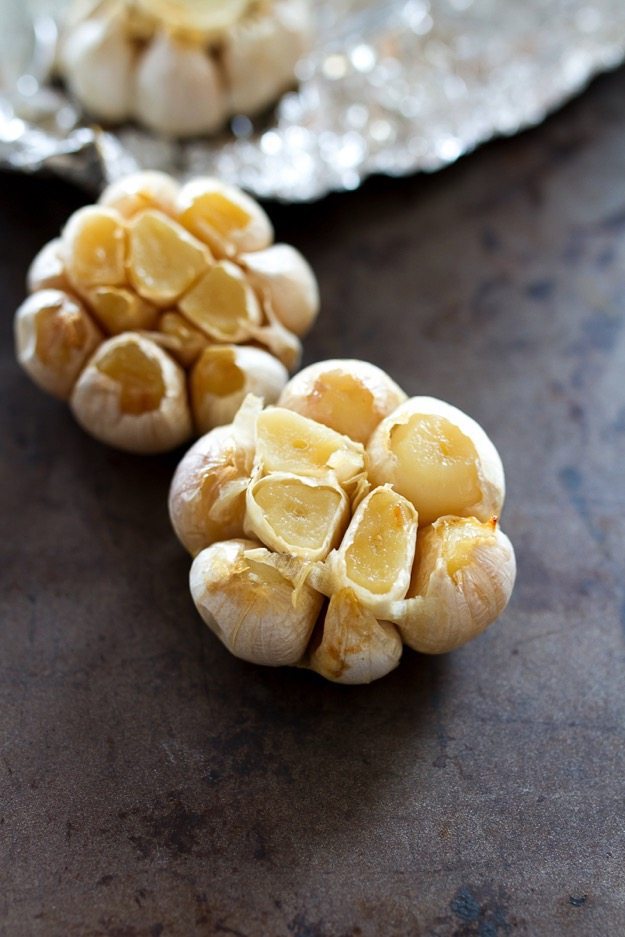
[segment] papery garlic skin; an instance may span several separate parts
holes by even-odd
[[[421,524],[426,525],[445,513],[466,517],[474,516],[483,521],[500,514],[505,496],[505,483],[502,463],[496,448],[479,424],[459,409],[443,401],[428,397],[414,397],[399,406],[376,428],[367,445],[367,460],[369,476],[373,484],[391,483],[399,493],[410,499],[418,511]],[[423,449],[411,450],[412,442],[409,434],[413,433],[422,433]],[[448,475],[449,479],[446,489],[443,481]],[[417,458],[423,450],[423,462]]]
[[[71,408],[79,424],[96,439],[123,450],[147,454],[167,451],[186,441],[193,432],[182,369],[155,343],[135,333],[124,333],[102,343],[78,379],[71,396]],[[126,388],[123,382],[113,378],[103,370],[103,362],[109,357],[129,348],[135,350],[148,364],[158,370],[159,387],[154,398],[143,405],[142,398],[146,393],[131,374],[130,379],[130,393],[136,392],[130,409],[124,407],[123,399]]]
[[[78,299],[59,290],[43,289],[35,293],[23,302],[15,314],[14,325],[15,344],[17,360],[35,383],[45,391],[63,400],[68,399],[75,383],[86,362],[104,337]]]
[[[324,618],[320,642],[309,655],[306,666],[333,682],[352,685],[357,684],[367,684],[384,676],[398,666],[402,652],[402,640],[396,627],[390,622],[378,620],[372,612],[361,605],[353,591],[347,587],[333,594]]]
[[[249,662],[274,666],[295,664],[303,657],[322,603],[321,596],[305,584],[294,594],[293,582],[274,567],[270,553],[249,540],[237,539],[216,543],[199,553],[192,564],[190,575],[191,596],[201,617],[234,655]]]
[[[513,548],[508,538],[499,528],[496,521],[484,524],[473,518],[444,518],[438,520],[419,535],[415,574],[407,598],[390,606],[386,612],[396,624],[406,644],[423,653],[436,654],[448,652],[464,644],[478,635],[494,622],[509,603],[516,576],[516,562]],[[460,543],[460,556],[458,560],[445,554],[445,536],[450,527],[466,531],[465,544]]]
[[[199,439],[188,451],[178,465],[171,484],[168,503],[170,519],[175,532],[182,545],[194,556],[217,541],[244,537],[245,496],[251,473],[254,448],[245,445],[232,426],[222,426],[214,429]]]
[[[62,247],[61,238],[55,238],[44,245],[32,261],[27,274],[27,288],[30,293],[40,290],[53,289],[67,291],[68,283],[61,255]]]
[[[194,365],[190,378],[192,411],[197,432],[204,433],[215,427],[232,422],[246,396],[251,393],[262,398],[268,405],[275,402],[288,379],[288,372],[282,363],[265,351],[255,347],[231,345],[213,345],[206,348]]]
[[[279,322],[294,334],[301,337],[307,333],[315,320],[319,310],[319,293],[317,283],[310,266],[299,252],[288,244],[276,244],[270,247],[248,254],[242,254],[239,259],[246,272],[251,283],[266,299]]]
[[[292,377],[279,398],[279,405],[297,412],[365,444],[381,421],[406,400],[406,394],[382,369],[370,363],[353,359],[332,359],[310,365]]]

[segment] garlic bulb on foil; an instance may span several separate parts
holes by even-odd
[[[312,29],[309,0],[102,0],[90,3],[74,0],[62,32],[57,67],[68,88],[89,114],[105,123],[135,120],[157,133],[174,137],[185,137],[215,132],[234,114],[253,114],[268,106],[295,82],[295,65],[310,45]]]

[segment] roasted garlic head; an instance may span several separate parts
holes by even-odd
[[[310,0],[100,0],[96,2],[74,0],[62,31],[57,68],[72,93],[90,115],[104,122],[120,122],[132,119],[157,132],[177,138],[216,132],[233,114],[252,114],[266,107],[295,82],[295,65],[310,45],[312,32]]]
[[[28,274],[29,297],[15,313],[15,337],[17,360],[41,388],[69,402],[78,420],[89,433],[111,445],[134,452],[163,452],[219,425],[230,423],[249,392],[275,403],[301,354],[300,337],[311,327],[319,308],[317,282],[308,264],[293,247],[273,243],[273,228],[263,209],[240,190],[213,178],[200,178],[181,186],[164,173],[142,172],[109,185],[96,204],[80,209],[69,218],[59,238],[47,243],[34,260]]]
[[[215,429],[202,437],[180,462],[170,487],[169,508],[174,531],[194,558],[190,580],[192,596],[203,619],[234,654],[254,663],[303,665],[338,683],[366,683],[385,675],[398,664],[404,644],[424,653],[443,653],[462,645],[488,627],[506,607],[514,584],[516,569],[513,547],[497,523],[504,501],[504,473],[496,449],[478,424],[455,407],[430,397],[409,398],[382,370],[364,362],[349,360],[320,362],[292,377],[275,406],[264,406],[260,398],[248,395],[232,424]]]

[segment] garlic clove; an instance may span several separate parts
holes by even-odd
[[[230,540],[213,544],[195,557],[190,574],[190,590],[199,614],[232,654],[249,662],[274,666],[296,664],[304,654],[322,604],[322,597],[305,583],[296,588],[294,581],[272,563],[270,554],[253,542],[244,540]]]
[[[190,322],[212,339],[223,342],[242,341],[249,338],[253,331],[253,327],[260,322],[262,315],[258,300],[241,269],[236,265],[228,261],[220,261],[210,269],[189,289],[178,303],[179,310]]]
[[[319,294],[317,282],[310,266],[299,252],[288,244],[276,244],[264,250],[242,255],[238,259],[246,271],[249,280],[259,294],[271,307],[276,317],[286,329],[298,336],[303,336],[310,328],[318,315],[319,307]]]
[[[109,335],[119,334],[128,331],[152,329],[155,325],[158,317],[158,309],[131,290],[118,287],[99,286],[85,292],[85,298],[88,303],[90,310],[98,322]]]
[[[251,0],[198,0],[150,0],[135,0],[138,9],[143,11],[147,16],[156,18],[171,31],[187,34],[196,34],[206,38],[213,35],[219,37],[242,17],[250,5]]]
[[[308,3],[296,1],[281,2],[272,3],[271,13],[248,16],[234,26],[224,47],[222,57],[229,94],[229,107],[233,113],[252,114],[262,109],[295,83],[295,66],[310,44],[311,26]]]
[[[421,525],[427,525],[443,515],[474,516],[483,521],[501,513],[505,492],[503,467],[496,449],[484,431],[475,421],[458,409],[442,401],[427,397],[414,397],[402,404],[377,427],[367,445],[367,461],[370,479],[374,485],[389,482],[417,508]]]
[[[349,587],[364,607],[375,612],[378,617],[387,617],[386,610],[391,603],[405,596],[410,584],[417,537],[418,517],[412,504],[395,491],[388,484],[374,489],[362,500],[356,509],[339,548],[328,556],[326,563],[313,571],[311,581],[315,587],[329,596],[342,588]]]
[[[258,203],[236,187],[211,177],[202,177],[185,184],[179,194],[177,205],[179,222],[197,238],[207,244],[218,257],[233,257],[240,253],[261,250],[269,246],[273,239],[273,230],[270,220]]]
[[[337,359],[317,363],[305,368],[293,377],[286,386],[279,399],[279,405],[308,417],[356,440],[366,444],[374,430],[380,422],[406,400],[406,395],[392,379],[381,369],[367,362],[349,359]]]
[[[398,665],[402,654],[402,640],[396,627],[390,622],[377,620],[372,612],[363,607],[352,590],[347,588],[339,591],[331,597],[325,617],[320,642],[310,653],[307,663],[308,667],[331,681],[344,684],[367,684],[386,675]]]
[[[180,184],[167,173],[156,171],[142,171],[127,175],[108,185],[98,199],[98,204],[118,212],[126,221],[147,209],[154,209],[174,217],[176,201],[180,188]]]
[[[288,370],[292,371],[298,367],[302,357],[302,346],[299,339],[276,320],[267,325],[253,326],[250,330],[251,337],[259,344],[266,348],[277,358],[281,361]],[[269,315],[269,306],[265,310]]]
[[[103,339],[103,335],[94,323],[79,300],[59,290],[48,289],[37,291],[25,300],[16,312],[14,323],[16,354],[20,364],[36,384],[51,394],[62,399],[67,399],[85,363]]]
[[[204,333],[194,327],[186,318],[176,311],[169,311],[162,314],[157,325],[160,336],[152,338],[166,348],[181,365],[186,368],[191,367],[208,344],[208,338]]]
[[[494,622],[507,605],[513,589],[516,573],[516,565],[513,547],[494,519],[484,524],[475,518],[442,517],[420,533],[412,582],[405,600],[394,603],[387,614],[397,625],[405,643],[419,652],[435,654],[448,652],[462,645],[478,635]]]
[[[123,15],[99,14],[95,11],[94,16],[87,18],[68,31],[66,39],[61,48],[61,68],[70,91],[86,109],[99,119],[114,122],[124,121],[131,116],[136,54],[132,43],[127,33]]]
[[[349,501],[343,489],[335,482],[299,476],[291,473],[274,472],[264,477],[258,477],[252,480],[246,492],[245,532],[254,534],[262,543],[276,551],[311,561],[324,559],[332,548],[340,541],[349,518]]]
[[[245,492],[249,483],[253,457],[253,447],[240,438],[234,426],[223,426],[215,429],[199,439],[187,452],[176,469],[169,492],[169,514],[176,535],[185,548],[194,555],[217,541],[244,536]]]
[[[232,421],[242,402],[249,393],[262,397],[266,403],[274,403],[288,379],[288,373],[282,364],[264,350],[253,347],[230,345],[213,345],[204,349],[193,369],[189,382],[192,410],[197,431],[204,433],[215,427]]]
[[[68,283],[62,258],[62,246],[60,237],[48,242],[36,255],[29,268],[27,275],[27,288],[30,293],[45,289],[67,290]]]
[[[69,282],[80,294],[96,286],[124,286],[126,282],[126,266],[127,238],[125,226],[120,216],[112,210],[95,205],[81,208],[72,215],[63,229],[62,238],[61,256]]]
[[[176,222],[161,212],[149,209],[133,218],[129,224],[129,250],[128,269],[132,285],[143,298],[159,306],[170,306],[199,279],[211,264],[211,255],[207,248]]]
[[[160,31],[154,37],[140,59],[136,71],[134,111],[136,118],[151,130],[170,136],[191,136],[216,130],[224,122],[226,102],[217,68],[205,50],[178,39],[166,32]]]
[[[187,399],[184,373],[174,361],[154,342],[136,333],[128,332],[107,340],[98,349],[78,379],[71,397],[71,406],[77,420],[85,430],[101,441],[128,451],[140,453],[163,452],[176,447],[188,439],[193,432]]]
[[[349,438],[298,414],[280,407],[268,406],[261,412],[256,423],[256,466],[265,473],[276,471],[321,478],[331,473],[343,487],[351,486],[364,472],[364,448]]]

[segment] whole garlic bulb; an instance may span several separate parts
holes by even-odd
[[[57,69],[83,108],[97,119],[115,123],[132,118],[155,132],[169,136],[184,137],[215,132],[235,113],[253,114],[270,104],[295,81],[295,65],[312,43],[310,0],[265,0],[261,5],[247,0],[214,0],[200,4],[186,0],[104,0],[89,4],[74,0],[62,31]]]
[[[19,309],[15,321],[16,356],[34,381],[51,393],[68,400],[76,386],[74,410],[82,425],[104,442],[138,452],[164,451],[216,426],[231,423],[247,394],[252,393],[271,403],[276,402],[301,351],[300,339],[275,317],[274,303],[285,320],[302,318],[302,283],[308,295],[317,294],[312,271],[294,248],[278,245],[289,261],[271,288],[261,285],[250,272],[255,254],[269,255],[274,232],[267,214],[254,200],[235,187],[206,176],[181,185],[163,172],[141,172],[119,179],[104,190],[97,204],[81,208],[67,220],[60,237],[46,244],[32,262],[27,278],[31,296]],[[136,386],[145,380],[144,394],[135,393],[136,407],[146,406],[131,419],[117,419],[111,379],[92,367],[82,379],[90,357],[107,338],[129,334],[141,337],[138,343],[126,338],[124,347],[143,350],[145,360],[161,362],[160,368],[170,384],[158,414],[152,404],[154,385],[148,369],[132,368]],[[317,304],[305,313],[308,320],[316,313]],[[95,400],[105,411],[98,417]]]
[[[514,550],[491,511],[500,512],[504,496],[503,468],[493,444],[475,421],[442,401],[419,397],[408,399],[387,375],[367,363],[347,361],[323,362],[293,377],[278,405],[263,408],[259,400],[248,396],[232,426],[209,432],[182,461],[170,488],[170,514],[178,537],[196,557],[191,591],[202,616],[232,652],[250,662],[275,665],[289,663],[310,668],[329,679],[341,683],[369,682],[390,672],[400,660],[403,644],[425,653],[444,653],[475,637],[497,618],[509,601],[515,578]],[[270,583],[276,588],[275,620],[271,618]],[[216,522],[231,523],[230,534]],[[349,400],[354,400],[353,418],[350,422]],[[440,513],[451,504],[456,513]],[[338,431],[351,426],[351,435]]]

